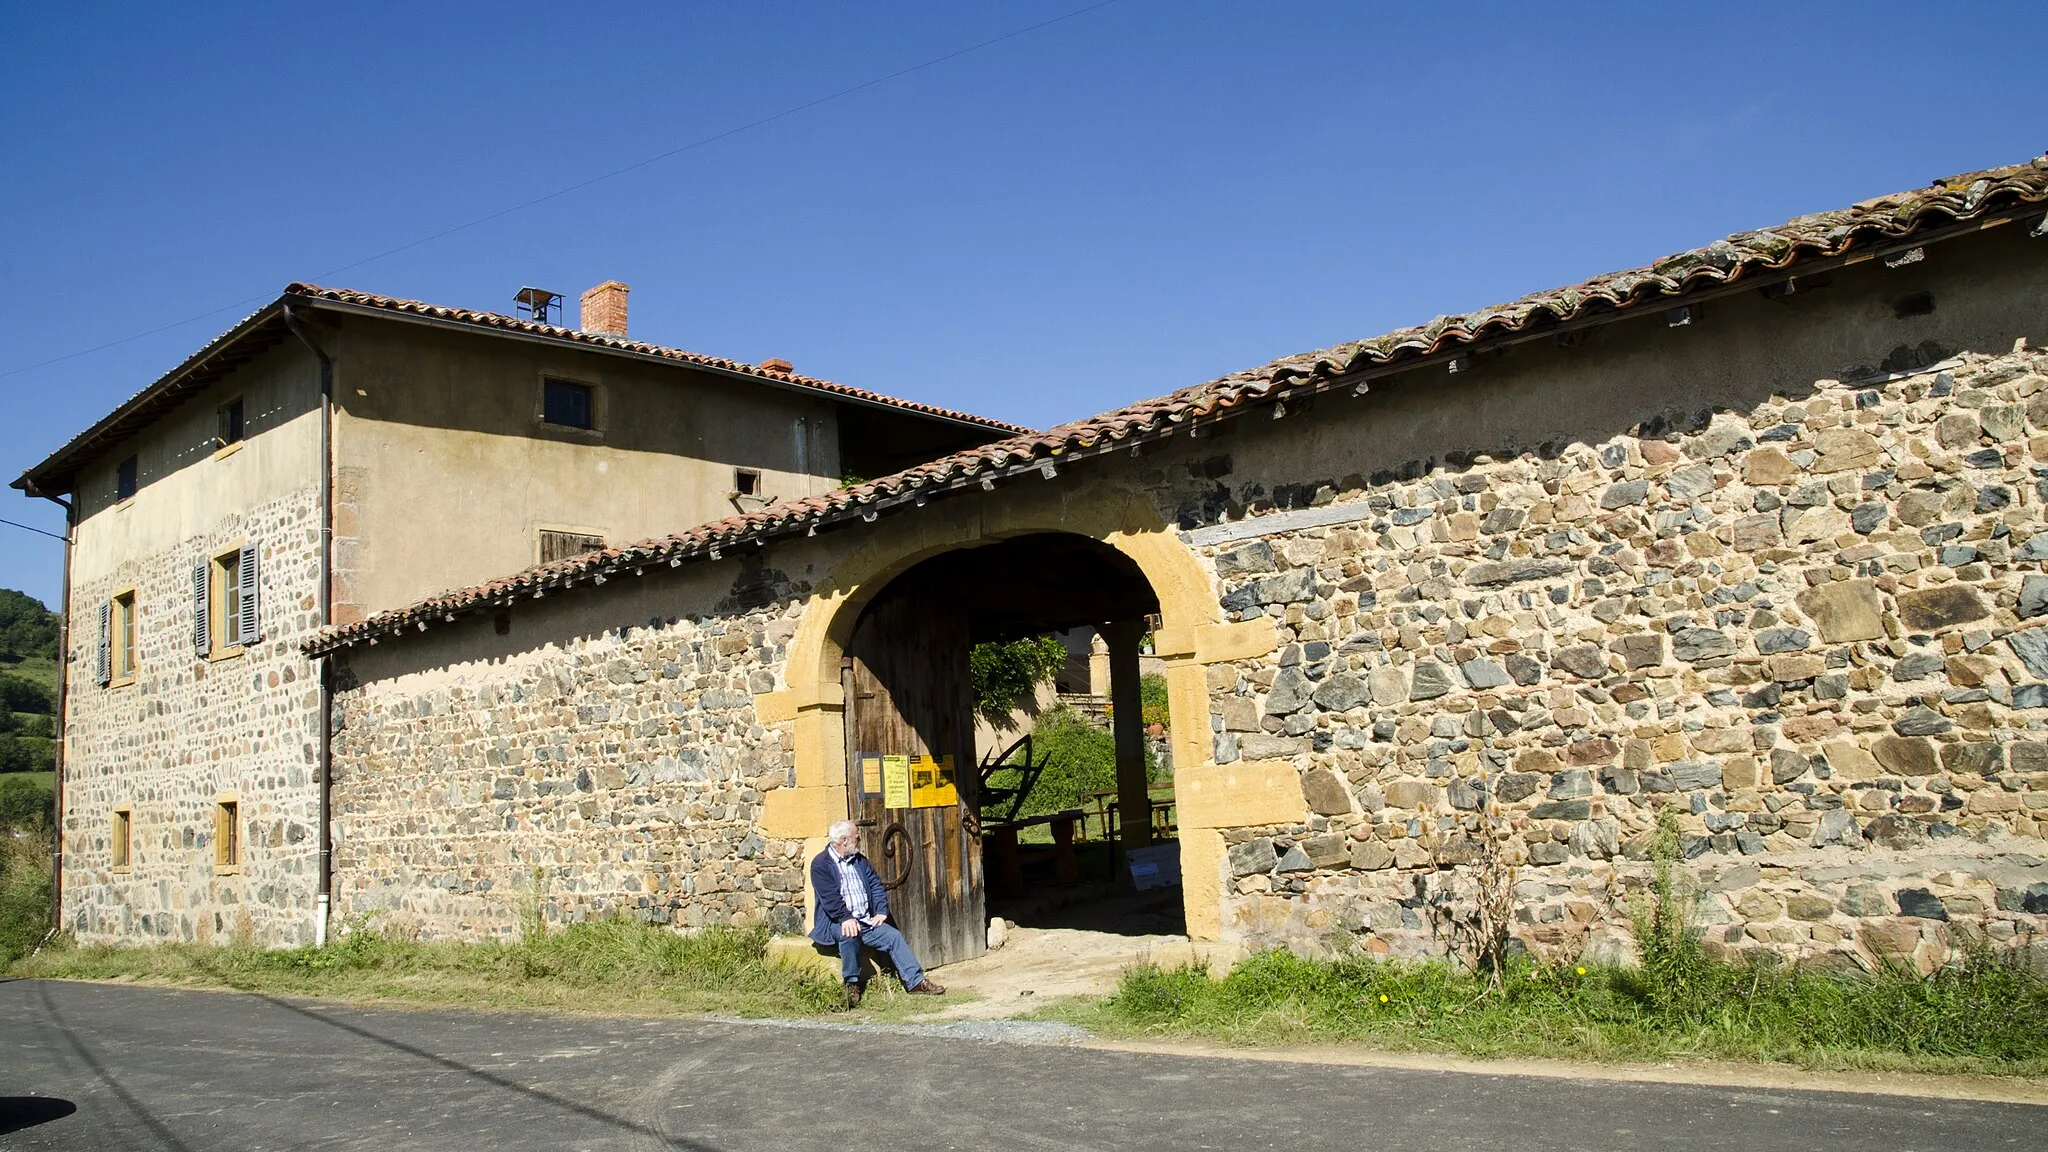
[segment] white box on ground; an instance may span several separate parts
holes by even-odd
[[[1126,863],[1134,888],[1139,891],[1181,885],[1179,849],[1177,843],[1130,850],[1125,853]]]

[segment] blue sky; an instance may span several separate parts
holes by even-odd
[[[630,282],[635,336],[748,361],[782,356],[810,374],[1039,427],[1076,418],[1276,358],[1516,297],[1786,219],[2048,149],[2038,7],[2017,4],[1395,5],[1118,0],[394,254],[367,259],[568,186],[1085,7],[1090,0],[640,5],[543,6],[14,5],[0,47],[0,284],[0,468],[10,480],[295,278],[503,312],[522,283],[574,294],[607,277]],[[0,524],[0,583],[57,604],[62,544]],[[0,517],[59,532],[55,507],[4,492]]]

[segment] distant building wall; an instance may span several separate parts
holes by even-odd
[[[537,537],[545,529],[601,536],[610,546],[632,543],[839,485],[839,434],[832,404],[756,381],[729,380],[684,368],[532,342],[488,339],[399,323],[352,321],[337,342],[337,623],[521,570],[538,562]],[[542,421],[542,387],[547,378],[589,386],[596,401],[594,430],[567,428]],[[734,500],[736,468],[760,473],[759,493]]]

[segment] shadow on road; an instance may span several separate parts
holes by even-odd
[[[118,1081],[78,1038],[63,1017],[50,993],[50,984],[42,983],[37,988],[44,1007],[68,1046],[114,1094],[122,1103],[157,1139],[174,1152],[190,1152],[189,1147],[177,1138],[167,1127]]]
[[[70,1101],[54,1097],[28,1096],[0,1096],[0,1135],[9,1134],[68,1116],[77,1111],[77,1106]]]
[[[716,1146],[683,1138],[671,1137],[654,1129],[548,1092],[534,1088],[338,1019],[259,993],[256,997],[277,1007],[397,1051],[510,1091],[533,1098],[602,1124],[655,1139],[670,1147],[698,1152],[722,1152]]]

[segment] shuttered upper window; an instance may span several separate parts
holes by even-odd
[[[583,553],[600,550],[604,547],[604,536],[556,530],[541,530],[538,535],[538,546],[539,562],[545,564]]]
[[[138,662],[136,593],[131,589],[117,594],[100,608],[100,635],[96,658],[96,681],[103,686],[118,686],[134,682]]]
[[[217,657],[235,654],[261,639],[258,590],[258,546],[249,544],[221,553],[193,568],[195,614],[193,636],[195,650],[202,656]]]

